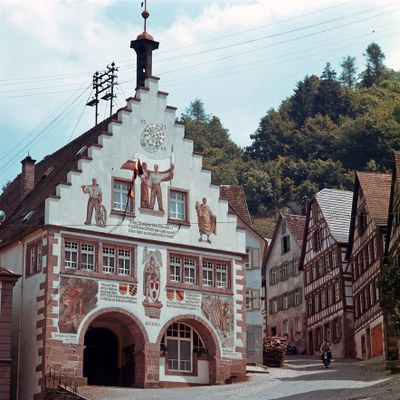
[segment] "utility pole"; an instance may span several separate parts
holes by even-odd
[[[102,99],[108,101],[110,100],[110,117],[112,114],[113,100],[116,96],[114,93],[114,86],[119,84],[116,81],[118,68],[116,67],[114,62],[112,62],[111,66],[107,66],[107,70],[100,73],[101,72],[96,71],[93,76],[93,88],[95,92],[92,98],[93,99],[86,103],[86,105],[91,107],[95,106],[95,125],[99,124],[98,123],[98,111],[99,95],[104,92],[107,91],[101,98]]]

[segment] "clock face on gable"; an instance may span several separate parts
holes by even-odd
[[[144,149],[148,152],[152,153],[156,152],[159,148],[164,142],[165,138],[165,132],[163,128],[159,125],[155,123],[150,123],[146,125],[146,126],[141,136],[141,144]]]

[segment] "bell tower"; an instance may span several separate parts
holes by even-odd
[[[159,42],[154,41],[152,36],[147,32],[146,27],[146,21],[150,14],[147,10],[147,6],[146,5],[147,1],[145,0],[144,3],[144,10],[141,14],[144,20],[144,31],[138,36],[136,40],[131,41],[130,47],[134,49],[137,55],[137,76],[136,87],[145,86],[145,79],[152,76],[152,51],[158,49]]]

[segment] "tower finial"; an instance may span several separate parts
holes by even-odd
[[[149,13],[147,10],[147,0],[143,0],[145,1],[141,3],[142,6],[142,8],[144,3],[144,9],[141,15],[143,15],[142,16],[144,20],[144,32],[148,31],[147,30],[146,23],[146,21],[150,14]]]

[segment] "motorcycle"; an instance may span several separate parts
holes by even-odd
[[[330,363],[330,357],[329,352],[325,351],[324,351],[322,355],[322,359],[323,363],[324,364],[327,369]]]

